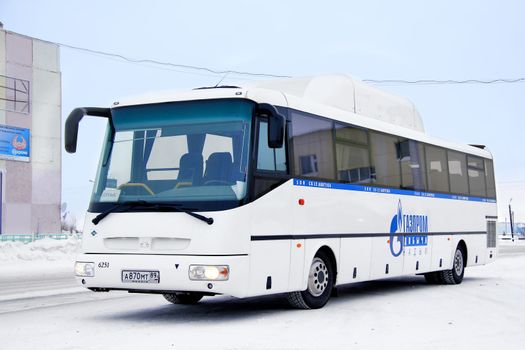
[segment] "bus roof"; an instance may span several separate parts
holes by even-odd
[[[196,100],[231,98],[247,98],[259,103],[263,102],[286,107],[330,118],[339,121],[440,146],[488,158],[493,158],[488,150],[463,144],[446,141],[425,134],[422,120],[413,103],[407,99],[367,85],[360,81],[345,75],[330,75],[326,76],[284,79],[254,82],[244,87],[223,87],[196,89],[188,91],[177,91],[153,92],[136,97],[123,99],[114,103],[113,108],[126,106],[159,103]]]

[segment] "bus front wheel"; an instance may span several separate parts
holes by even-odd
[[[307,289],[303,291],[293,292],[288,293],[287,297],[288,301],[293,307],[303,309],[317,309],[323,307],[327,302],[330,297],[333,288],[335,275],[334,268],[328,255],[322,251],[319,251],[314,258],[310,267],[308,278]]]
[[[176,293],[163,294],[164,298],[168,301],[174,304],[186,304],[184,305],[192,304],[196,304],[202,299],[203,295],[199,293],[183,292],[178,292]]]

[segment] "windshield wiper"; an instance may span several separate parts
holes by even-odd
[[[92,221],[93,224],[97,225],[100,221],[113,212],[123,212],[128,211],[133,208],[140,207],[151,209],[158,211],[167,212],[182,212],[207,223],[209,225],[213,224],[214,221],[213,218],[204,216],[190,211],[179,208],[177,207],[181,205],[173,204],[161,204],[148,202],[143,200],[137,201],[131,201],[120,203],[109,209],[97,215]]]

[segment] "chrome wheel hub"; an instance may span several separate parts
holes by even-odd
[[[325,263],[320,258],[316,257],[313,261],[310,269],[308,281],[308,290],[313,296],[318,297],[324,292],[327,287],[329,278],[329,274],[328,269]]]

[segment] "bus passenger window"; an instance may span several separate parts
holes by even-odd
[[[467,157],[468,172],[469,180],[469,185],[470,195],[475,196],[485,197],[487,195],[485,181],[485,172],[483,160],[482,158],[469,155]]]
[[[486,176],[487,192],[487,197],[494,198],[496,198],[495,179],[494,174],[493,161],[488,159],[485,159],[485,172]]]
[[[293,150],[294,154],[293,159],[296,176],[311,177],[315,177],[327,179],[335,179],[335,164],[332,122],[327,120],[311,117],[302,113],[296,112],[292,112],[292,130]]]
[[[336,142],[336,151],[337,179],[352,183],[360,183],[367,184],[372,182],[375,177],[375,174],[370,162],[367,131],[359,128],[335,124]]]
[[[446,154],[445,150],[437,147],[426,145],[425,150],[427,170],[428,180],[428,188],[430,191],[443,192],[449,192],[448,170],[448,166],[446,160]]]
[[[426,174],[424,160],[424,148],[422,144],[413,140],[406,139],[397,143],[397,157],[401,164],[401,172],[402,188],[407,189],[422,190],[426,190]]]
[[[390,187],[399,188],[401,184],[400,167],[397,157],[396,145],[398,141],[397,137],[371,132],[370,134],[372,163],[375,169],[376,183],[382,185]]]
[[[469,194],[466,159],[466,155],[462,153],[453,151],[447,151],[450,185],[450,192],[458,194]]]

